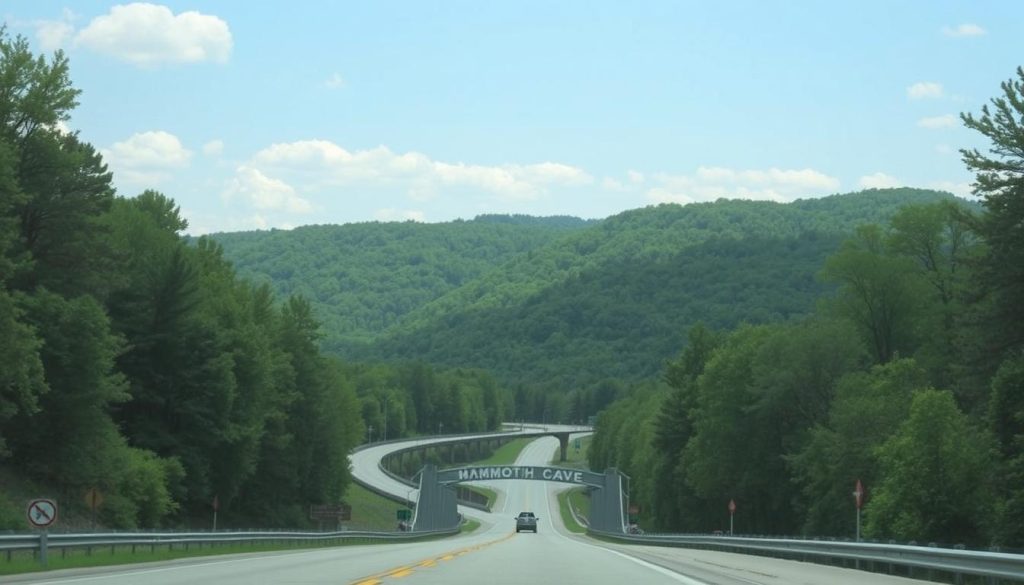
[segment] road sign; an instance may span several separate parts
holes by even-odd
[[[860,479],[858,479],[855,486],[855,490],[853,494],[855,498],[855,505],[858,510],[862,508],[864,492],[864,489]]]
[[[341,520],[346,521],[351,519],[351,507],[343,504],[327,504],[323,505],[310,505],[310,520]]]
[[[34,527],[39,528],[45,528],[53,524],[57,519],[58,509],[55,501],[48,499],[37,499],[30,502],[27,508],[27,515],[29,523]]]
[[[737,507],[735,501],[731,499],[728,505],[728,509],[730,514],[731,515],[735,514]]]
[[[400,521],[407,521],[411,519],[411,510],[403,508],[396,510],[396,519]]]

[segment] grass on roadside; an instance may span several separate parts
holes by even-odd
[[[584,488],[572,488],[572,489],[560,492],[558,495],[559,509],[563,523],[570,532],[577,533],[586,533],[586,527],[578,523],[570,510],[570,504],[576,509],[577,513],[586,516],[589,511],[589,499],[584,494]],[[586,512],[582,509],[585,502]]]
[[[470,490],[477,493],[487,498],[487,507],[489,508],[493,506],[497,498],[497,493],[492,489],[476,485],[465,486]]]
[[[475,466],[500,465],[509,465],[514,464],[520,453],[533,439],[529,438],[520,438],[512,440],[498,448],[489,458],[471,464]]]
[[[381,496],[353,482],[348,487],[344,499],[352,508],[352,518],[344,524],[351,530],[372,531],[392,531],[397,529],[397,510],[404,508],[402,504]]]
[[[560,453],[556,452],[553,456],[551,464],[555,466],[589,470],[588,455],[588,451],[592,439],[592,435],[588,435],[583,437],[577,438],[571,440],[567,449],[566,458],[564,462],[560,460]],[[578,450],[576,447],[577,443],[579,446]]]

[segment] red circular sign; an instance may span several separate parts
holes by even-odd
[[[734,514],[736,510],[736,505],[735,501],[731,499],[728,505],[728,509],[730,513],[730,514]]]
[[[44,528],[49,526],[55,522],[57,518],[57,505],[55,501],[48,499],[37,499],[30,502],[27,509],[27,517],[31,525],[38,528]]]

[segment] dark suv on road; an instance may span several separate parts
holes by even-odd
[[[537,522],[538,518],[536,518],[533,512],[521,512],[516,519],[516,532],[527,531],[537,532]]]

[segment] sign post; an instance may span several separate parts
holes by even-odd
[[[96,522],[96,512],[98,508],[103,502],[102,494],[94,487],[88,490],[85,495],[85,500],[91,511],[91,525],[93,530],[95,530]]]
[[[728,505],[728,509],[730,514],[730,536],[733,535],[733,522],[734,516],[736,509],[736,505],[735,500],[731,499]]]
[[[856,515],[856,541],[861,542],[861,511],[863,502],[864,490],[861,480],[859,478],[856,482],[855,489],[853,493],[855,499]]]
[[[216,493],[212,501],[213,517],[213,526],[212,530],[216,533],[217,527],[217,516],[219,508],[219,498]]]
[[[39,556],[40,563],[44,568],[47,564],[47,549],[48,533],[47,528],[56,521],[58,512],[57,504],[54,500],[46,499],[36,499],[29,502],[26,513],[29,524],[36,528],[41,528]]]

